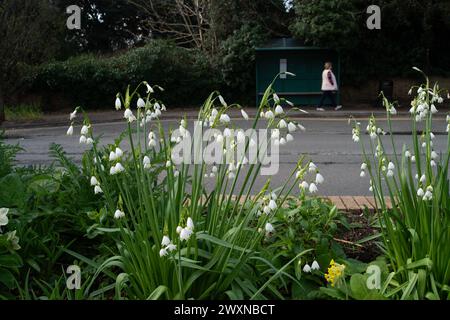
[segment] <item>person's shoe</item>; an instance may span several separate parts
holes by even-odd
[[[339,105],[335,107],[335,109],[336,111],[342,109],[342,105]]]
[[[318,107],[318,108],[315,109],[318,111],[325,111],[325,109],[323,108]]]

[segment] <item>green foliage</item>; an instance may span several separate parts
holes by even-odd
[[[115,88],[125,88],[128,83],[135,85],[145,80],[151,83],[158,83],[167,90],[160,93],[160,97],[169,104],[177,106],[182,100],[184,105],[196,104],[211,91],[213,87],[217,87],[217,76],[206,57],[199,52],[178,47],[166,41],[153,41],[144,47],[135,49],[110,57],[105,57],[90,55],[82,55],[63,62],[55,62],[43,65],[35,70],[26,81],[32,89],[41,92],[45,92],[44,99],[49,99],[51,95],[57,93],[61,94],[75,105],[82,105],[88,108],[105,108],[113,105],[114,101],[105,100],[105,97],[114,97],[116,93]]]
[[[41,107],[37,104],[18,104],[20,105],[10,106],[9,105],[5,107],[5,116],[7,121],[24,121],[40,119],[42,118],[43,114]]]

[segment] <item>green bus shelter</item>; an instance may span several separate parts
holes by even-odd
[[[338,84],[340,84],[340,68],[339,57],[336,51],[329,49],[301,45],[303,44],[299,41],[291,38],[274,39],[260,47],[256,48],[256,101],[258,106],[265,90],[278,73],[286,71],[294,73],[295,77],[284,74],[279,75],[274,84],[274,88],[280,97],[284,97],[292,102],[296,105],[317,105],[321,95],[321,86],[323,66],[326,61],[333,62],[333,71],[337,79]],[[339,102],[340,98],[338,93],[337,102]]]

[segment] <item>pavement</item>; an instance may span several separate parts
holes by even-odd
[[[316,164],[325,178],[325,182],[319,186],[318,195],[327,196],[370,196],[368,177],[360,178],[360,167],[362,160],[360,146],[352,141],[351,136],[352,126],[347,122],[350,116],[358,117],[362,128],[366,127],[368,116],[373,113],[377,115],[379,126],[387,129],[384,112],[380,110],[346,110],[318,112],[311,109],[308,114],[297,111],[291,115],[306,127],[306,132],[294,132],[294,140],[285,146],[280,146],[279,167],[278,173],[272,176],[261,176],[256,179],[255,190],[261,188],[269,177],[273,186],[282,185],[295,166],[299,157],[305,155]],[[54,161],[48,155],[49,145],[54,142],[61,145],[70,157],[80,164],[82,153],[88,146],[78,144],[79,125],[75,129],[74,136],[66,136],[66,132],[69,122],[67,113],[56,115],[46,116],[45,121],[19,124],[3,123],[6,134],[6,143],[18,144],[26,150],[17,155],[17,164],[26,166],[31,165],[48,165]],[[123,112],[89,112],[93,126],[95,135],[102,135],[101,144],[114,143],[114,139],[125,129],[126,125],[122,118]],[[411,125],[406,112],[399,111],[399,115],[395,116],[393,122],[393,130],[396,136],[395,142],[397,151],[401,150],[403,144],[411,145]],[[447,152],[447,139],[445,113],[441,110],[438,117],[434,119],[434,133],[436,137],[434,143],[436,152]],[[165,129],[177,127],[180,119],[185,113],[189,119],[196,118],[196,111],[191,109],[182,110],[178,109],[176,111],[164,113],[162,123]],[[238,111],[229,112],[235,126],[245,129],[251,125],[251,121],[244,121]],[[389,136],[382,137],[388,154],[393,154]],[[251,118],[257,110],[246,109]],[[124,141],[120,146],[125,150],[129,147]],[[363,142],[369,140],[367,135],[362,135]],[[213,182],[207,182],[207,186],[213,187]]]

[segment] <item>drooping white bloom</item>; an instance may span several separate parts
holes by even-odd
[[[76,118],[77,113],[77,109],[76,109],[71,113],[70,114],[69,118],[70,120],[71,121]]]
[[[156,140],[152,139],[150,139],[148,143],[148,145],[151,149],[152,148],[156,147]]]
[[[285,120],[283,119],[281,119],[278,124],[278,128],[282,129],[287,127],[287,124]]]
[[[146,93],[148,94],[149,93],[154,93],[154,89],[146,82],[145,83],[147,89]],[[163,88],[159,88],[161,89]],[[162,91],[164,90],[160,90]]]
[[[266,215],[269,215],[271,213],[271,209],[267,206],[264,206],[263,211]]]
[[[72,125],[68,128],[66,135],[67,133],[68,136],[72,136],[73,134],[74,129]]]
[[[274,115],[272,111],[270,110],[268,110],[264,115],[265,118],[269,120],[274,118]]]
[[[125,213],[122,211],[118,209],[117,209],[114,214],[114,218],[117,219],[119,219],[125,216]]]
[[[124,111],[124,117],[128,122],[132,122],[136,120],[136,119],[131,110],[131,108],[130,110],[129,108]]]
[[[280,131],[277,129],[273,129],[271,132],[271,138],[274,139],[279,139],[280,135]]]
[[[249,118],[248,114],[246,113],[244,109],[241,109],[241,113],[242,117],[246,120],[250,119]]]
[[[417,196],[422,197],[424,194],[424,192],[422,188],[419,188],[417,191]]]
[[[272,211],[277,209],[277,205],[275,201],[274,201],[272,198],[269,202],[268,206]]]
[[[159,253],[160,257],[163,257],[168,255],[168,253],[166,249],[165,248],[161,248],[163,249],[160,249]]]
[[[122,105],[121,106],[121,101],[119,97],[117,97],[115,101],[115,106],[116,110],[120,110]]]
[[[116,158],[119,158],[123,156],[123,151],[118,147],[116,147],[115,152]]]
[[[319,173],[317,173],[316,176],[315,180],[316,184],[322,184],[324,181],[324,177]]]
[[[395,168],[395,164],[394,166],[393,162],[389,162],[388,165],[388,170],[394,170]]]
[[[176,250],[176,245],[175,245],[171,243],[167,245],[166,249],[170,252]]]
[[[227,114],[221,114],[219,119],[221,119],[219,120],[223,123],[229,123],[231,119],[230,118]]]
[[[413,162],[413,164],[416,160],[415,156],[413,154],[411,157],[411,162]]]
[[[9,211],[9,208],[0,208],[0,227],[2,226],[6,226],[8,224],[9,220],[7,216]]]
[[[150,158],[148,156],[144,156],[143,161],[144,170],[145,169],[149,169],[151,167]]]
[[[397,110],[392,106],[389,111],[391,115],[396,115],[397,114]]]
[[[436,162],[433,160],[430,161],[430,166],[432,167],[436,167]]]
[[[304,189],[305,189],[305,190],[309,188],[309,186],[308,182],[304,181],[299,184],[299,188]]]
[[[406,150],[405,152],[405,156],[406,158],[410,158],[411,156],[411,155],[410,151]]]
[[[183,228],[181,226],[177,226],[176,231],[177,234],[180,234]]]
[[[85,144],[87,139],[86,140],[86,136],[82,135],[81,137],[80,135],[79,143],[81,144]]]
[[[387,173],[387,177],[393,177],[394,175],[394,174],[393,170],[388,170]]]
[[[117,173],[115,167],[116,166],[111,166],[110,171],[110,175],[115,175]]]
[[[424,173],[420,178],[420,180],[418,180],[422,183],[425,183],[426,181],[426,177]]]
[[[191,230],[187,228],[183,228],[180,233],[180,240],[183,241],[188,241],[191,235],[192,235],[192,231]]]
[[[161,245],[164,246],[168,246],[171,242],[170,238],[168,236],[164,235],[162,239]]]
[[[283,114],[284,112],[283,107],[282,109],[281,105],[277,105],[275,109],[275,114],[278,115]]]
[[[365,171],[361,171],[360,173],[360,177],[362,178],[366,176],[366,175]]]
[[[316,165],[312,162],[310,162],[309,165],[309,172],[315,172],[317,169]]]
[[[431,105],[431,109],[430,109],[432,114],[434,114],[438,112],[438,111],[434,104]]]
[[[315,193],[319,190],[318,189],[315,183],[311,183],[309,186],[309,192],[311,193]]]
[[[115,170],[117,174],[118,173],[125,171],[125,169],[119,161],[115,166]]]
[[[99,185],[96,185],[94,188],[94,193],[96,194],[103,193],[103,191]]]
[[[431,153],[431,158],[433,159],[437,159],[438,158],[438,154],[433,150]]]
[[[365,162],[361,164],[361,170],[366,170],[367,169],[367,165]]]
[[[145,101],[141,98],[140,97],[137,101],[137,107],[140,108],[144,108],[145,106]]]
[[[89,127],[87,125],[83,125],[80,132],[81,135],[87,135],[88,133]]]
[[[286,143],[286,139],[283,137],[279,139],[279,144],[281,145],[285,145]]]
[[[94,176],[93,175],[90,179],[90,184],[91,186],[95,186],[99,184],[99,183],[96,177]]]
[[[188,217],[186,224],[186,226],[189,230],[193,231],[194,229],[194,225],[193,221],[191,217]]]
[[[268,223],[266,223],[265,227],[265,231],[268,233],[273,233],[275,230],[272,224]]]
[[[289,122],[288,125],[288,130],[289,132],[293,132],[296,131],[297,127],[293,122]]]
[[[88,145],[92,145],[94,141],[91,137],[88,137],[86,140],[86,144]]]
[[[424,201],[431,200],[432,200],[432,192],[429,190],[427,190],[424,195],[423,198]]]
[[[311,271],[311,267],[307,264],[305,264],[305,266],[303,268],[303,272],[308,273],[312,272]]]
[[[115,161],[117,158],[117,156],[115,152],[113,151],[111,151],[109,157],[109,161]]]
[[[227,107],[227,104],[224,99],[220,94],[218,97],[220,102],[222,105],[222,106]]]
[[[320,267],[317,261],[315,260],[314,260],[311,266],[311,270],[320,270]]]
[[[293,141],[294,139],[294,137],[290,134],[288,133],[286,136],[286,141],[289,142]]]
[[[279,103],[280,101],[280,99],[276,93],[273,93],[273,101],[274,99],[275,103]]]
[[[307,131],[306,130],[304,126],[300,124],[297,124],[298,128],[303,132]]]

